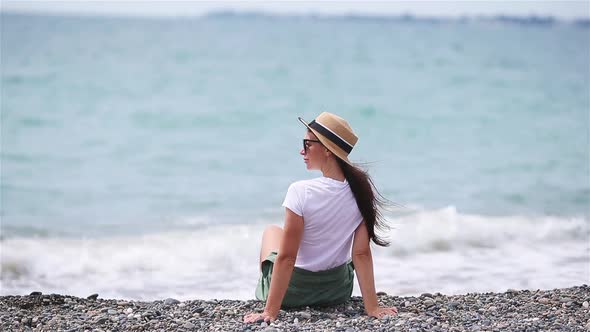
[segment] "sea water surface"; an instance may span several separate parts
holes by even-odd
[[[298,115],[309,121],[324,110],[346,117],[360,138],[350,159],[365,163],[382,195],[409,208],[388,211],[390,248],[373,247],[377,289],[395,295],[500,291],[510,288],[547,289],[589,283],[590,255],[590,28],[573,24],[527,25],[475,21],[453,22],[335,19],[306,17],[222,16],[157,19],[90,17],[31,16],[1,13],[1,239],[1,294],[25,294],[36,291],[135,299],[253,298],[258,274],[257,262],[261,234],[265,225],[283,223],[282,201],[290,182],[322,175],[307,171],[299,153],[305,129],[297,120]]]

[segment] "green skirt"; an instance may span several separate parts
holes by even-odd
[[[340,266],[328,270],[315,272],[295,267],[290,280],[289,285],[282,303],[282,307],[292,307],[311,306],[315,305],[324,306],[340,304],[349,300],[352,294],[354,279],[354,268],[351,261]],[[272,272],[277,253],[273,251],[262,263],[262,270],[256,291],[256,298],[262,301],[266,301],[270,288]]]

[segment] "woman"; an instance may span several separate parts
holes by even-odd
[[[374,284],[373,265],[369,241],[385,247],[389,244],[375,234],[375,228],[383,226],[379,209],[382,202],[368,174],[355,166],[348,160],[348,156],[358,139],[346,121],[333,114],[324,112],[309,124],[298,118],[308,129],[303,142],[303,148],[300,152],[309,170],[321,170],[323,177],[295,182],[289,188],[283,204],[286,210],[285,227],[270,226],[264,231],[260,256],[262,274],[256,292],[256,298],[267,302],[263,313],[251,313],[244,317],[244,322],[271,321],[276,319],[281,307],[294,307],[310,305],[331,305],[345,302],[351,298],[355,269],[360,286],[366,313],[377,318],[398,313],[396,308],[379,307]]]

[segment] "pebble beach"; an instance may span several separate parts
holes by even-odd
[[[450,295],[424,293],[419,296],[401,297],[379,293],[379,303],[385,306],[396,306],[399,311],[398,315],[379,320],[365,315],[361,297],[354,297],[347,303],[331,307],[310,307],[282,310],[277,320],[269,323],[261,322],[250,324],[243,323],[243,316],[250,312],[263,310],[263,302],[252,300],[245,301],[229,300],[192,300],[183,302],[170,298],[148,302],[110,299],[101,299],[97,293],[84,298],[64,295],[34,292],[26,296],[0,296],[0,330],[5,331],[242,331],[341,331],[345,332],[360,331],[590,331],[590,286],[585,285],[551,290],[508,290],[503,293],[470,293],[462,295]]]

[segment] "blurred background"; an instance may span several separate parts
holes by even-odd
[[[290,182],[322,175],[307,171],[299,153],[305,129],[297,120],[298,115],[309,121],[325,110],[346,118],[360,138],[350,159],[365,163],[382,195],[409,208],[389,211],[391,247],[374,247],[377,289],[393,295],[412,295],[424,292],[458,293],[565,287],[589,283],[590,274],[590,5],[587,1],[473,2],[210,2],[2,1],[0,8],[1,130],[0,206],[1,294],[55,293],[136,299],[254,298],[260,237],[265,224],[282,224],[284,211],[281,204]]]

